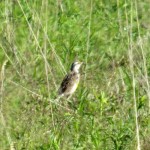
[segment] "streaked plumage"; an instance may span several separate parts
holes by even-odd
[[[58,91],[59,96],[69,96],[73,94],[77,88],[80,78],[80,75],[79,70],[82,63],[76,62],[74,62],[71,66],[71,72],[66,75],[62,82]]]

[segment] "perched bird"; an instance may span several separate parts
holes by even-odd
[[[71,66],[71,70],[65,77],[62,82],[58,91],[59,98],[60,97],[64,96],[68,97],[68,99],[70,98],[77,88],[78,84],[79,84],[80,76],[79,70],[82,64],[81,62],[76,62],[78,61],[74,62]]]

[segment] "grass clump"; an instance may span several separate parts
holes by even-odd
[[[29,149],[45,150],[49,149],[60,150],[66,149],[73,150],[95,149],[112,150],[134,150],[132,149],[144,150],[149,149],[150,121],[149,113],[150,107],[150,93],[149,77],[150,73],[149,40],[149,15],[150,8],[148,0],[140,1],[130,1],[126,0],[108,1],[100,1],[96,0],[86,1],[49,1],[47,0],[39,2],[35,1],[13,1],[8,0],[0,2],[0,73],[1,71],[0,80],[0,132],[0,149]],[[65,98],[62,98],[59,103],[55,101],[57,90],[62,79],[69,69],[72,62],[77,59],[82,60],[85,64],[81,70],[81,82],[76,92],[71,99],[72,103],[66,103]]]

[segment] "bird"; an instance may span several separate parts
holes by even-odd
[[[76,61],[74,62],[73,62],[71,66],[70,71],[64,78],[62,81],[62,82],[59,89],[58,90],[58,94],[59,98],[64,96],[68,98],[66,99],[70,99],[72,95],[76,90],[78,86],[80,79],[80,74],[79,70],[82,64],[82,62]]]

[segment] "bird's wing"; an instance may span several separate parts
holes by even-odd
[[[67,89],[70,83],[71,85],[71,82],[70,82],[72,78],[73,74],[72,73],[68,73],[70,74],[66,75],[62,82],[60,87],[58,91],[58,93],[59,95],[65,92]]]

